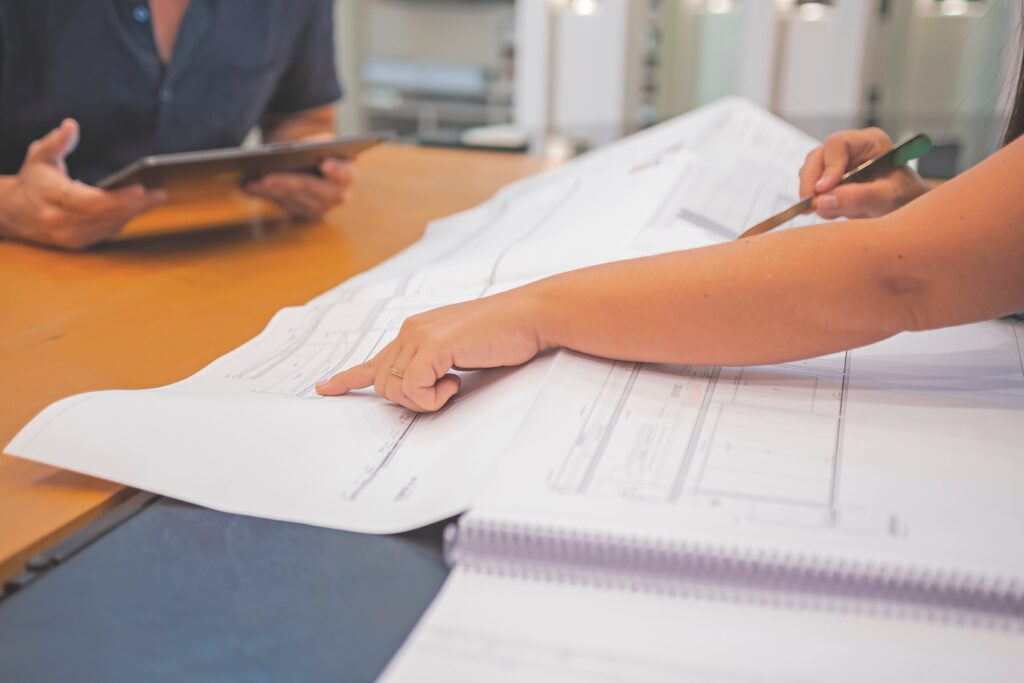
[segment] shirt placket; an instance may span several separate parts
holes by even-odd
[[[178,86],[182,75],[196,50],[200,47],[211,23],[212,13],[209,0],[192,0],[181,21],[168,64],[163,64],[160,60],[153,31],[152,13],[147,0],[121,0],[125,5],[127,15],[136,26],[136,30],[145,32],[144,40],[157,66],[155,89],[157,118],[156,127],[159,133],[165,132],[169,126],[173,125],[175,109],[179,100]]]

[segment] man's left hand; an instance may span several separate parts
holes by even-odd
[[[305,173],[279,173],[269,174],[244,186],[245,191],[252,195],[273,201],[294,217],[309,220],[316,220],[329,210],[348,201],[353,180],[352,166],[350,162],[338,159],[327,159],[319,165],[322,176]]]

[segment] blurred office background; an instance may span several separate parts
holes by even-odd
[[[879,124],[896,139],[921,130],[939,143],[921,171],[937,177],[949,176],[978,161],[997,147],[1020,63],[1021,0],[426,0],[337,0],[336,16],[339,58],[347,91],[339,122],[343,134],[385,128],[397,130],[404,138],[426,144],[489,144],[542,151],[554,140],[569,141],[572,150],[594,147],[727,95],[747,97],[818,138],[843,128]]]

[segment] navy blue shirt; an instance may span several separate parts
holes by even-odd
[[[29,144],[70,116],[81,123],[81,142],[68,161],[69,173],[75,178],[92,183],[145,155],[236,146],[265,115],[292,113],[331,103],[342,96],[334,64],[332,0],[192,0],[183,18],[169,65],[162,64],[157,52],[147,0],[0,0],[0,175],[17,173]]]

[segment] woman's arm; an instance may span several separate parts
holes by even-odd
[[[458,379],[447,373],[454,367],[477,368],[519,364],[548,347],[562,347],[618,359],[699,364],[748,365],[792,360],[867,344],[906,330],[927,329],[993,318],[1024,307],[1024,142],[1020,139],[965,174],[885,217],[790,230],[716,246],[615,263],[565,273],[496,296],[437,309],[408,319],[397,338],[372,360],[317,385],[320,393],[334,395],[373,384],[378,393],[415,410],[437,410],[458,390]]]
[[[1024,141],[1019,141],[972,170],[885,217],[790,230],[702,249],[613,264],[557,276],[535,285],[543,301],[537,327],[545,346],[564,346],[601,356],[705,364],[758,364],[811,356],[870,343],[905,330],[929,329],[996,317],[1024,308]],[[581,314],[561,315],[576,306]]]

